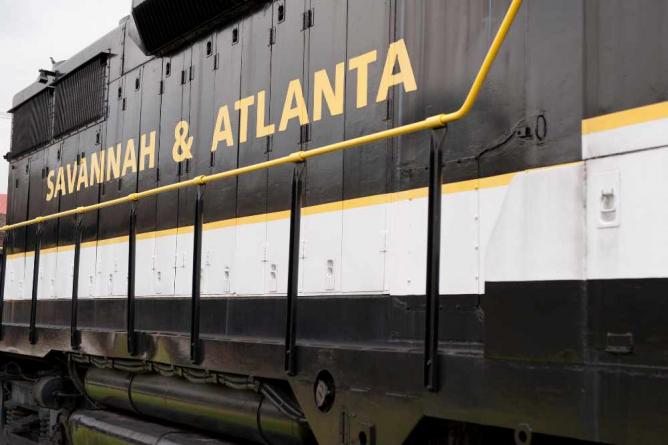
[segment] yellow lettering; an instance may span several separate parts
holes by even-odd
[[[257,138],[264,137],[275,133],[275,125],[273,124],[265,125],[265,116],[266,112],[265,110],[266,94],[264,90],[257,93],[257,117],[256,132]]]
[[[344,110],[345,80],[345,66],[343,62],[336,65],[335,78],[335,87],[333,88],[326,70],[321,70],[314,73],[314,98],[313,121],[318,121],[322,119],[322,112],[323,98],[325,99],[331,115],[334,116],[342,114]]]
[[[130,169],[133,173],[137,173],[137,166],[135,150],[135,142],[133,138],[130,138],[127,143],[124,160],[122,169],[121,176],[125,176]]]
[[[229,110],[227,104],[219,108],[212,140],[211,151],[214,152],[216,151],[220,142],[225,141],[227,146],[228,147],[232,147],[234,143],[233,135],[230,120]]]
[[[280,124],[279,131],[284,131],[291,119],[298,118],[301,126],[309,123],[309,119],[301,83],[299,79],[294,79],[289,84],[285,100]]]
[[[120,177],[121,157],[121,144],[119,143],[115,148],[111,147],[107,149],[107,172],[106,181]]]
[[[378,92],[376,101],[379,102],[387,100],[390,88],[394,86],[402,84],[406,93],[417,90],[417,84],[404,39],[402,39],[391,44],[388,51],[387,57]],[[394,69],[397,62],[399,69],[395,75]]]
[[[56,182],[56,184],[54,196],[58,196],[59,192],[61,197],[62,196],[66,195],[65,181],[65,177],[63,167],[59,167]]]
[[[149,161],[148,168],[154,168],[155,164],[155,155],[156,135],[156,131],[151,131],[149,135],[149,144],[146,143],[146,134],[141,134],[140,145],[140,171],[143,171],[145,168],[145,160],[148,155]]]
[[[377,51],[374,50],[350,59],[349,64],[349,68],[352,72],[354,69],[357,73],[357,97],[356,104],[357,108],[361,108],[367,106],[368,102],[368,66],[377,60]]]
[[[73,193],[75,189],[77,174],[78,169],[77,168],[76,164],[67,164],[66,167],[67,173],[67,177],[68,193]]]
[[[240,100],[235,101],[235,110],[240,111],[239,143],[244,143],[247,141],[248,133],[248,123],[249,107],[254,104],[254,96],[250,96]]]
[[[175,140],[172,151],[173,160],[178,163],[184,160],[192,158],[191,148],[194,140],[193,136],[188,136],[189,132],[189,122],[184,120],[180,122],[176,125],[174,130]]]
[[[47,202],[51,201],[54,195],[54,185],[53,180],[54,174],[54,170],[50,170],[47,177],[47,185],[48,189],[46,197]]]
[[[91,160],[91,165],[90,184],[101,184],[104,180],[105,151],[102,151],[98,153],[92,153]]]
[[[77,184],[77,191],[80,191],[82,184],[86,188],[89,186],[88,179],[87,162],[85,157],[81,157],[80,163]]]

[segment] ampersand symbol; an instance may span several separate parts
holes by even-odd
[[[193,142],[193,136],[188,137],[189,129],[189,125],[187,121],[180,121],[175,128],[175,141],[172,152],[174,161],[178,163],[184,160],[192,158],[191,150]]]

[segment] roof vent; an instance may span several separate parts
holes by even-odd
[[[173,51],[223,23],[238,19],[250,10],[254,9],[267,2],[266,0],[133,0],[132,16],[140,41],[140,46],[146,54],[162,55]]]

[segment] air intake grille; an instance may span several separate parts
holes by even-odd
[[[152,54],[164,52],[174,49],[203,30],[232,19],[237,18],[248,10],[266,2],[266,0],[135,0],[132,14],[145,49]]]
[[[51,140],[51,124],[53,101],[53,89],[47,88],[13,110],[12,138],[11,151],[14,154],[19,154],[32,148],[37,147],[46,143]]]
[[[55,103],[54,136],[57,137],[101,118],[104,114],[104,92],[107,54],[100,54],[99,56],[59,80],[56,86]]]

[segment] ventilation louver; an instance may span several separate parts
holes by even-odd
[[[38,147],[50,141],[52,135],[51,128],[51,124],[53,101],[53,89],[47,88],[12,110],[13,115],[12,128],[11,150],[12,155],[17,155],[33,148]]]
[[[101,54],[72,72],[59,79],[56,85],[55,102],[54,136],[57,137],[95,121],[104,116],[104,91],[106,75],[106,66],[107,54]]]

